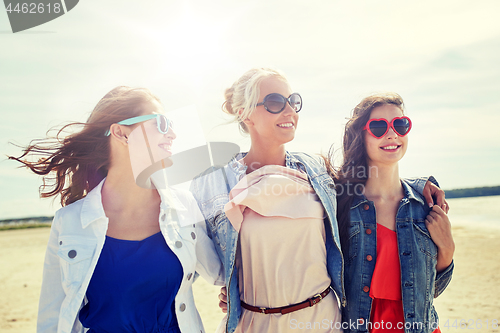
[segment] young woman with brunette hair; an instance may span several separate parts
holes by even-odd
[[[452,277],[454,245],[450,223],[446,214],[448,208],[445,203],[430,208],[421,194],[414,190],[405,179],[400,179],[398,163],[405,154],[408,146],[408,135],[412,125],[410,119],[404,115],[403,101],[397,93],[385,93],[368,96],[355,107],[352,116],[346,124],[343,143],[343,163],[339,170],[334,170],[329,164],[329,171],[336,179],[338,207],[337,215],[345,264],[345,280],[347,304],[342,313],[344,322],[356,324],[355,332],[428,332],[439,331],[437,315],[432,300],[444,291]]]
[[[227,307],[227,321],[223,329],[227,332],[286,332],[296,329],[312,329],[318,332],[340,332],[340,315],[336,295],[344,306],[343,262],[339,239],[335,212],[336,200],[333,180],[327,173],[323,160],[303,153],[290,153],[285,150],[285,144],[294,138],[302,105],[302,98],[298,93],[294,93],[284,75],[278,71],[267,68],[257,68],[248,71],[225,92],[224,111],[234,117],[242,131],[250,135],[251,145],[249,152],[237,154],[223,168],[212,168],[193,180],[191,189],[207,222],[207,232],[214,242],[225,269],[226,287],[221,294],[221,309]]]
[[[163,115],[159,99],[148,90],[140,88],[117,87],[104,96],[95,107],[87,122],[82,124],[74,123],[63,127],[55,138],[38,140],[28,146],[20,157],[9,157],[22,163],[32,171],[44,177],[42,197],[61,195],[61,209],[55,213],[46,254],[38,318],[38,332],[203,332],[203,327],[194,303],[191,287],[195,272],[202,274],[209,282],[222,284],[222,270],[214,246],[206,234],[206,229],[196,203],[189,192],[176,191],[169,188],[155,188],[155,175],[151,176],[153,184],[152,189],[137,186],[133,171],[134,151],[131,147],[136,146],[140,137],[147,141],[149,152],[167,159],[171,154],[172,143],[176,137],[170,120]],[[80,130],[64,137],[64,129],[80,125]]]

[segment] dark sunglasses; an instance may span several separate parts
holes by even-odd
[[[282,112],[285,108],[287,102],[295,112],[299,112],[302,107],[302,100],[301,96],[297,93],[293,93],[287,98],[280,94],[276,93],[271,93],[264,97],[264,101],[255,105],[257,106],[264,105],[264,108],[269,112],[275,114]]]
[[[389,122],[388,120],[382,118],[380,119],[370,119],[367,123],[363,129],[368,131],[373,137],[377,138],[381,138],[387,134],[391,127],[398,135],[402,137],[408,134],[412,126],[410,118],[404,116],[402,117],[397,117],[393,119]]]

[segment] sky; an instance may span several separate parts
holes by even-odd
[[[353,108],[363,97],[374,92],[395,91],[404,98],[407,114],[413,121],[408,150],[400,165],[400,176],[405,177],[434,175],[444,189],[500,185],[500,22],[497,18],[500,2],[451,0],[431,1],[384,0],[238,1],[137,1],[81,0],[74,9],[59,18],[29,30],[12,34],[6,11],[0,11],[0,219],[46,215],[51,215],[60,207],[58,199],[39,199],[38,188],[43,180],[3,157],[7,155],[20,155],[21,149],[12,144],[27,145],[32,139],[43,138],[50,128],[73,121],[85,121],[95,105],[109,90],[119,85],[147,87],[160,97],[166,112],[186,107],[197,109],[191,123],[184,121],[184,130],[198,133],[197,140],[235,142],[245,151],[251,143],[221,110],[224,91],[248,69],[261,66],[281,69],[287,76],[293,90],[300,93],[304,102],[295,138],[286,148],[290,151],[326,153],[332,145],[340,157],[343,127]],[[178,135],[177,147],[183,147],[183,135]]]

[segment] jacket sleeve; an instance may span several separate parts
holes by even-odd
[[[434,298],[437,298],[446,288],[450,282],[451,280],[454,268],[454,262],[452,259],[452,263],[443,271],[437,274],[435,282],[435,291]]]
[[[62,286],[60,266],[58,254],[58,243],[59,232],[58,228],[59,222],[58,214],[56,211],[52,224],[44,262],[43,277],[39,303],[37,323],[37,332],[57,332],[60,310],[63,301],[65,297],[65,293]]]
[[[197,263],[196,264],[196,272],[204,278],[209,283],[217,285],[224,285],[225,281],[224,276],[224,271],[223,266],[216,251],[213,241],[207,236],[207,230],[204,218],[195,199],[191,196],[189,207],[190,212],[195,215],[195,221],[200,221],[195,224],[196,233],[197,237],[196,248]]]

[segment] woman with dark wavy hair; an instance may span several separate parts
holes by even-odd
[[[343,146],[343,163],[339,170],[329,169],[336,181],[338,209],[337,214],[339,230],[345,263],[345,279],[347,306],[343,308],[343,322],[356,323],[356,332],[439,332],[437,314],[433,305],[433,298],[438,296],[447,286],[452,277],[454,245],[446,204],[429,207],[422,195],[409,186],[406,180],[399,177],[398,163],[406,153],[409,133],[412,125],[410,118],[404,115],[403,99],[396,93],[384,93],[368,96],[357,105],[345,127]]]
[[[112,90],[99,101],[86,123],[73,123],[62,128],[56,137],[33,141],[20,157],[10,157],[44,178],[41,197],[61,196],[61,209],[55,213],[45,259],[43,280],[38,313],[38,332],[85,332],[126,332],[203,332],[203,326],[195,306],[191,288],[195,272],[200,273],[210,282],[222,284],[221,266],[213,244],[207,236],[204,221],[190,192],[155,186],[161,182],[156,173],[151,176],[152,188],[137,186],[135,167],[145,163],[136,160],[141,146],[145,147],[152,159],[159,156],[163,164],[172,154],[172,144],[176,137],[171,122],[164,114],[159,99],[147,89],[136,89],[122,86]],[[77,126],[81,129],[65,137],[63,131]]]

